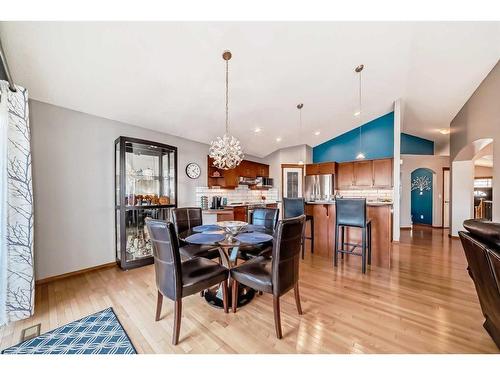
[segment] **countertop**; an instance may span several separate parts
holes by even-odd
[[[379,202],[371,201],[373,202],[367,201],[367,206],[382,206],[393,205],[393,202]],[[309,201],[311,202],[306,202],[306,204],[322,204],[320,205],[330,204],[334,205],[335,203],[335,201]]]

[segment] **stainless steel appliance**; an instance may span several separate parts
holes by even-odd
[[[306,201],[329,200],[333,200],[335,192],[334,181],[334,175],[330,174],[325,174],[323,175],[309,175],[305,176],[305,197]]]
[[[221,209],[223,208],[222,203],[222,197],[220,196],[213,196],[212,198],[212,202],[211,209]]]
[[[256,180],[256,186],[259,187],[263,187],[272,188],[273,186],[273,179],[268,177],[262,177],[258,176]]]

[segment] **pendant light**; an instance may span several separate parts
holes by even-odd
[[[299,103],[297,106],[297,108],[299,111],[299,129],[298,136],[300,142],[302,130],[302,118],[301,111],[303,107],[303,103]],[[299,160],[298,164],[303,166],[304,162],[303,160]]]
[[[213,164],[216,168],[227,170],[235,168],[240,164],[244,157],[239,140],[229,134],[228,99],[229,95],[228,82],[228,63],[232,56],[229,50],[224,51],[222,56],[226,63],[226,90],[225,94],[226,98],[225,105],[225,132],[223,137],[217,137],[217,139],[211,142],[211,146],[209,152],[210,157],[213,159]]]
[[[355,72],[358,74],[359,80],[359,89],[358,93],[359,103],[358,111],[354,113],[354,116],[359,117],[360,121],[359,132],[359,148],[357,156],[356,154],[356,159],[359,160],[365,159],[365,154],[363,153],[362,142],[362,125],[363,127],[362,120],[362,82],[361,73],[364,69],[364,65],[362,64],[355,68]]]

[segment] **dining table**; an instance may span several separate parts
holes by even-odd
[[[213,246],[218,248],[220,255],[221,262],[226,268],[230,269],[237,266],[240,252],[240,249],[248,249],[252,247],[256,247],[263,249],[267,245],[272,246],[273,234],[273,230],[268,229],[264,226],[249,224],[245,226],[238,234],[234,235],[229,234],[224,228],[216,224],[202,225],[194,227],[179,234],[179,239],[189,244]],[[221,284],[206,290],[203,295],[205,299],[212,307],[223,308],[222,289]],[[251,301],[255,295],[255,290],[240,284],[238,292],[238,307],[245,305]],[[231,303],[232,294],[231,289],[232,285],[231,280],[228,280],[228,293],[229,307]]]

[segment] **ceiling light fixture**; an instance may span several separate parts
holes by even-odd
[[[315,131],[314,134],[316,136],[320,135],[322,133],[319,131]]]
[[[355,72],[358,74],[359,80],[359,105],[358,110],[359,111],[354,114],[355,116],[360,118],[359,135],[359,151],[357,155],[356,154],[356,159],[359,160],[365,159],[365,155],[362,151],[362,126],[363,126],[361,122],[362,106],[362,88],[361,73],[364,69],[364,65],[362,64],[355,68]]]
[[[231,51],[225,50],[222,56],[226,63],[226,86],[225,119],[225,133],[222,138],[217,136],[217,139],[211,142],[211,146],[209,152],[210,157],[214,159],[213,164],[217,168],[226,170],[234,168],[240,164],[244,157],[239,140],[229,134],[229,111],[228,100],[229,96],[228,81],[228,63],[232,56]]]
[[[299,129],[298,136],[299,142],[301,138],[302,126],[302,116],[301,111],[303,107],[303,103],[299,103],[297,106],[297,108],[299,111]],[[297,163],[300,165],[302,165],[304,164],[303,160],[301,160]]]
[[[258,127],[254,129],[254,133],[259,133],[263,130],[262,129]]]
[[[281,137],[277,137],[276,140],[276,142],[281,142],[282,140],[282,138]]]
[[[450,133],[450,129],[448,128],[442,128],[444,129],[440,129],[439,132],[444,135],[446,135]]]

